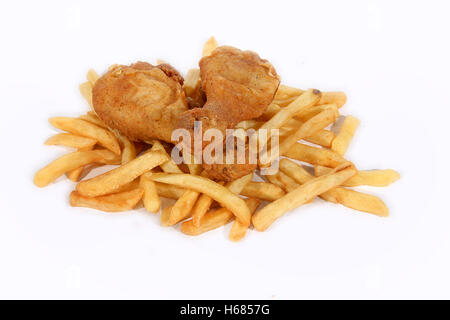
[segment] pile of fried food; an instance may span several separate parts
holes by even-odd
[[[51,163],[36,173],[34,183],[40,187],[45,187],[63,175],[78,184],[70,196],[70,205],[80,207],[86,207],[108,212],[130,211],[141,203],[149,213],[161,213],[161,225],[174,226],[181,223],[181,232],[190,235],[199,235],[234,221],[229,237],[233,241],[241,240],[251,226],[262,232],[285,213],[310,202],[316,197],[357,210],[383,217],[388,216],[389,210],[382,200],[375,196],[350,189],[362,185],[381,187],[390,185],[400,177],[395,170],[358,170],[344,155],[359,125],[359,120],[351,115],[346,117],[337,133],[329,129],[340,117],[340,108],[347,102],[344,92],[321,92],[315,89],[303,90],[282,85],[273,66],[252,52],[225,46],[219,47],[212,37],[205,43],[199,69],[190,69],[185,79],[170,65],[162,62],[155,66],[141,61],[130,66],[114,65],[101,78],[91,69],[87,75],[87,82],[80,85],[80,91],[93,109],[77,118],[56,117],[49,120],[54,127],[63,131],[49,138],[45,145],[59,145],[77,149]],[[267,163],[197,164],[191,161],[177,165],[170,155],[174,144],[170,134],[179,127],[193,132],[196,121],[203,121],[203,130],[214,128],[224,131],[231,128],[254,129],[280,129],[279,155],[269,154],[269,163],[278,162],[279,170],[269,175],[260,175]],[[111,170],[89,179],[84,179],[93,169],[106,165],[117,166]],[[256,139],[259,146],[270,144],[266,137],[256,134],[248,139]],[[161,197],[177,200],[173,204],[161,209]],[[192,160],[192,154],[182,155]]]

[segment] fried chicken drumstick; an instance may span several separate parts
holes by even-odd
[[[185,95],[182,87],[183,79],[175,69],[167,64],[155,66],[145,62],[138,62],[129,66],[118,65],[113,67],[96,82],[93,91],[93,105],[97,114],[110,128],[118,130],[121,134],[135,141],[149,141],[153,139],[159,139],[167,142],[171,142],[171,135],[182,113],[188,110]]]
[[[193,138],[194,121],[201,121],[203,132],[211,128],[219,129],[224,133],[226,129],[233,128],[241,121],[253,119],[262,115],[272,101],[279,85],[280,80],[273,66],[266,60],[261,59],[256,53],[249,51],[244,51],[228,46],[223,46],[215,49],[210,56],[203,57],[200,62],[201,82],[202,89],[206,95],[207,101],[202,108],[195,108],[183,113],[178,123],[178,127],[189,130]],[[224,181],[231,181],[251,172],[256,168],[256,164],[217,164],[202,165],[211,178]],[[208,144],[204,142],[203,147]]]

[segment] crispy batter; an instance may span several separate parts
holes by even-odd
[[[93,89],[93,102],[94,108],[99,117],[110,127],[116,129],[123,135],[135,141],[148,141],[152,139],[158,139],[170,142],[172,133],[181,114],[188,109],[184,93],[182,89],[183,78],[174,68],[167,64],[155,66],[145,62],[138,62],[129,66],[120,65],[111,67],[107,73],[97,80]]]
[[[215,128],[224,132],[229,128],[234,128],[239,122],[256,118],[262,115],[272,101],[279,85],[279,78],[273,66],[266,60],[261,59],[257,54],[250,51],[242,51],[233,47],[223,46],[214,50],[210,56],[202,58],[199,64],[201,72],[202,88],[206,95],[207,101],[202,108],[195,108],[183,113],[178,123],[178,128],[184,128],[190,131],[193,138],[194,121],[201,121],[203,133],[210,128]],[[203,165],[210,177],[226,181],[238,178],[250,172],[255,169],[255,165],[223,164]],[[209,143],[204,143],[204,147]]]

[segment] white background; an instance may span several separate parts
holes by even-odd
[[[443,1],[227,1],[101,1],[3,1],[0,8],[1,118],[0,136],[2,140],[0,191],[0,298],[236,298],[274,299],[297,298],[450,298],[450,221],[448,175],[450,96],[449,2]],[[46,120],[52,116],[76,116],[89,109],[77,90],[89,67],[103,73],[109,64],[164,59],[184,73],[197,65],[203,42],[212,34],[220,43],[253,50],[273,63],[285,84],[301,87],[345,91],[349,99],[341,113],[356,115],[362,122],[347,156],[362,169],[393,168],[402,173],[402,180],[387,188],[359,188],[382,197],[391,209],[391,217],[383,219],[318,200],[286,215],[264,233],[251,232],[243,242],[236,244],[226,239],[230,226],[193,238],[160,226],[158,217],[141,210],[124,214],[108,214],[68,206],[68,196],[75,184],[62,179],[42,190],[32,184],[34,172],[66,151],[62,148],[42,146],[45,139],[55,133]]]

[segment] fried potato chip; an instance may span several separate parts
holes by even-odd
[[[55,117],[49,119],[50,124],[58,129],[62,130],[78,135],[86,137],[97,140],[99,144],[119,155],[121,154],[120,146],[114,134],[108,130],[105,129],[86,121],[79,119],[64,117]]]
[[[382,170],[359,170],[355,176],[344,182],[342,186],[347,187],[353,187],[365,185],[368,186],[380,187],[384,187],[388,186],[400,178],[400,174],[394,170],[390,169],[386,169]],[[320,166],[315,166],[315,175],[320,176],[327,173],[332,169]]]
[[[336,167],[346,161],[342,156],[330,150],[326,149],[313,147],[300,143],[295,143],[285,154],[286,157],[305,162],[315,165],[320,165],[332,168]]]
[[[148,212],[155,213],[159,212],[161,205],[161,201],[157,189],[155,182],[149,177],[152,173],[151,172],[147,172],[140,177],[140,187],[145,191],[142,198],[144,207]]]
[[[182,187],[206,194],[218,202],[224,207],[228,209],[245,225],[249,225],[251,215],[249,210],[244,201],[229,190],[223,186],[209,179],[200,176],[185,174],[177,174],[157,173],[152,175],[152,180],[159,182],[176,185]]]
[[[360,121],[355,117],[351,116],[347,116],[345,119],[339,132],[336,136],[332,143],[331,149],[340,155],[344,155],[347,150],[352,139],[359,125]]]
[[[160,151],[153,151],[144,154],[131,161],[126,164],[112,170],[103,174],[88,180],[80,182],[77,186],[76,189],[81,195],[89,197],[94,197],[112,193],[121,186],[134,180],[138,177],[168,160],[168,156]]]
[[[125,164],[135,159],[137,154],[136,155],[136,150],[134,144],[126,137],[122,135],[118,134],[117,135],[117,136],[122,143],[123,147],[122,154],[122,164]]]
[[[270,201],[268,202],[274,201],[282,197],[285,193],[282,188],[278,186],[271,183],[263,182],[255,182],[251,181],[243,189],[241,193],[244,196],[251,198],[256,198],[261,200]]]
[[[162,226],[167,227],[171,225],[169,222],[169,219],[173,205],[172,205],[163,209],[161,215],[160,219],[161,223]]]
[[[213,202],[213,199],[209,196],[205,194],[201,194],[192,209],[192,219],[194,226],[198,227],[200,224],[201,220],[206,213],[207,213]],[[222,182],[218,182],[219,184],[224,185],[224,183]]]
[[[190,69],[187,74],[184,81],[183,87],[187,96],[189,97],[193,96],[196,91],[200,86],[201,81],[200,74],[200,69],[196,68],[197,69]]]
[[[192,209],[194,206],[200,194],[199,192],[192,190],[186,190],[180,198],[176,202],[172,207],[168,220],[168,224],[169,226],[177,224],[177,223],[190,217],[192,213]]]
[[[137,204],[141,199],[144,192],[142,188],[138,188],[133,190],[114,194],[96,197],[91,198],[80,195],[77,191],[73,191],[70,196],[70,205],[74,207],[85,207],[103,211],[108,212],[119,212],[132,210]]]
[[[57,159],[36,173],[34,179],[35,186],[44,187],[46,186],[61,176],[65,173],[95,162],[101,163],[105,163],[109,161],[113,161],[117,156],[109,150],[94,150],[90,151],[79,151],[67,154]]]
[[[183,173],[177,165],[173,160],[167,153],[164,147],[159,141],[155,140],[151,149],[151,151],[160,151],[165,153],[169,159],[169,160],[162,164],[160,166],[163,171],[167,173]]]
[[[89,122],[98,126],[105,129],[109,130],[108,126],[94,113],[92,112],[87,112],[89,113],[79,116],[78,118],[85,121]]]
[[[259,231],[264,231],[277,219],[288,211],[292,210],[309,201],[315,197],[341,184],[357,173],[356,171],[349,162],[336,168],[332,173],[319,177],[314,178],[277,200],[269,204],[254,215],[253,214],[252,221],[255,229]]]
[[[59,145],[79,149],[85,149],[94,147],[97,141],[93,139],[69,133],[59,133],[49,138],[45,143],[45,145]]]
[[[242,224],[237,220],[235,220],[230,231],[229,235],[229,239],[232,241],[237,242],[243,239],[245,236],[247,232],[249,227]],[[259,200],[250,198],[246,200],[247,207],[248,206],[251,213],[252,215],[256,210],[262,201]]]

